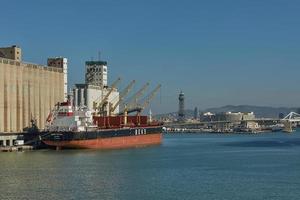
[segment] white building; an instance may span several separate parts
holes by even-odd
[[[107,62],[105,61],[87,61],[85,64],[86,68],[85,77],[85,83],[90,85],[94,85],[104,87],[108,85],[108,73]]]
[[[89,84],[76,84],[74,89],[73,90],[74,107],[85,106],[87,106],[90,110],[95,111],[93,105],[94,101],[98,103],[102,101],[111,88],[105,87],[104,89],[100,86],[93,85]],[[108,98],[109,105],[114,106],[119,100],[119,93],[116,88],[111,93]],[[115,114],[119,113],[119,106],[118,104],[116,108],[111,114]]]
[[[67,100],[68,92],[68,80],[67,76],[68,70],[68,63],[67,58],[60,57],[57,57],[53,58],[48,58],[47,63],[48,66],[54,67],[61,68],[63,69],[64,77],[64,95],[65,101]]]
[[[119,113],[119,105],[115,105],[119,102],[119,93],[116,88],[111,89],[108,85],[108,73],[107,62],[103,61],[87,61],[85,64],[86,69],[85,76],[85,84],[75,84],[73,91],[73,102],[75,107],[84,106],[88,107],[88,109],[94,112],[95,111],[94,107],[94,103],[99,104],[105,97],[110,90],[111,92],[107,100],[108,104],[105,111],[111,114],[115,114]],[[115,108],[114,110],[111,108]]]

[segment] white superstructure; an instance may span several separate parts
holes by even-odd
[[[75,89],[74,87],[73,92],[74,106],[77,108],[81,106],[85,106],[89,109],[95,111],[93,105],[94,102],[100,102],[106,95],[109,91],[111,89],[107,87],[103,88],[99,86],[92,85],[86,84],[75,84]],[[119,100],[119,93],[116,88],[111,93],[108,98],[108,102],[113,105],[115,105]],[[119,113],[119,105],[115,110],[112,114],[116,114]]]
[[[119,93],[117,89],[113,87],[113,88],[108,87],[108,70],[106,61],[86,61],[85,64],[86,71],[85,74],[85,84],[75,84],[75,87],[73,89],[73,102],[75,109],[84,106],[96,113],[94,103],[98,103],[102,101],[108,93],[110,93],[107,100],[108,104],[107,109],[109,109],[110,105],[117,105],[119,98]],[[119,106],[117,106],[115,110],[111,114],[115,114],[119,113]]]
[[[59,103],[56,107],[49,115],[47,119],[46,131],[55,132],[66,132],[70,131],[75,132],[79,132],[97,128],[98,127],[93,124],[93,119],[92,112],[86,107],[79,107],[76,111],[69,100],[68,102]]]

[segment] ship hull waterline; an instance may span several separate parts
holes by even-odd
[[[157,133],[153,134],[142,135],[126,136],[112,137],[104,138],[88,139],[80,140],[60,141],[44,140],[43,141],[44,143],[50,146],[56,147],[56,149],[65,149],[63,148],[72,149],[119,149],[128,148],[141,147],[154,145],[158,145],[162,143],[162,133]]]

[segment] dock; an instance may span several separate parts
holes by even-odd
[[[32,150],[35,148],[32,146],[28,145],[25,145],[21,146],[4,146],[0,147],[0,152],[16,152],[20,151],[18,152],[22,151],[20,152],[25,151]]]

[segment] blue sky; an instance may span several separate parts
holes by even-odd
[[[300,1],[292,0],[219,0],[194,1],[190,0],[181,1],[167,0],[107,0],[89,1],[77,0],[21,1],[12,0],[1,2],[0,23],[0,46],[6,46],[16,44],[23,48],[23,60],[32,62],[45,64],[48,56],[66,56],[69,60],[69,79],[71,84],[84,81],[84,62],[92,57],[97,58],[97,52],[101,50],[101,58],[109,62],[110,83],[120,75],[123,79],[122,88],[132,79],[137,79],[138,86],[142,86],[145,82],[150,81],[153,89],[160,82],[163,86],[161,93],[151,106],[154,113],[168,112],[177,110],[178,106],[177,100],[179,91],[183,90],[186,96],[186,108],[192,108],[197,106],[201,109],[229,104],[236,105],[244,104],[276,106],[300,106],[300,11]]]

